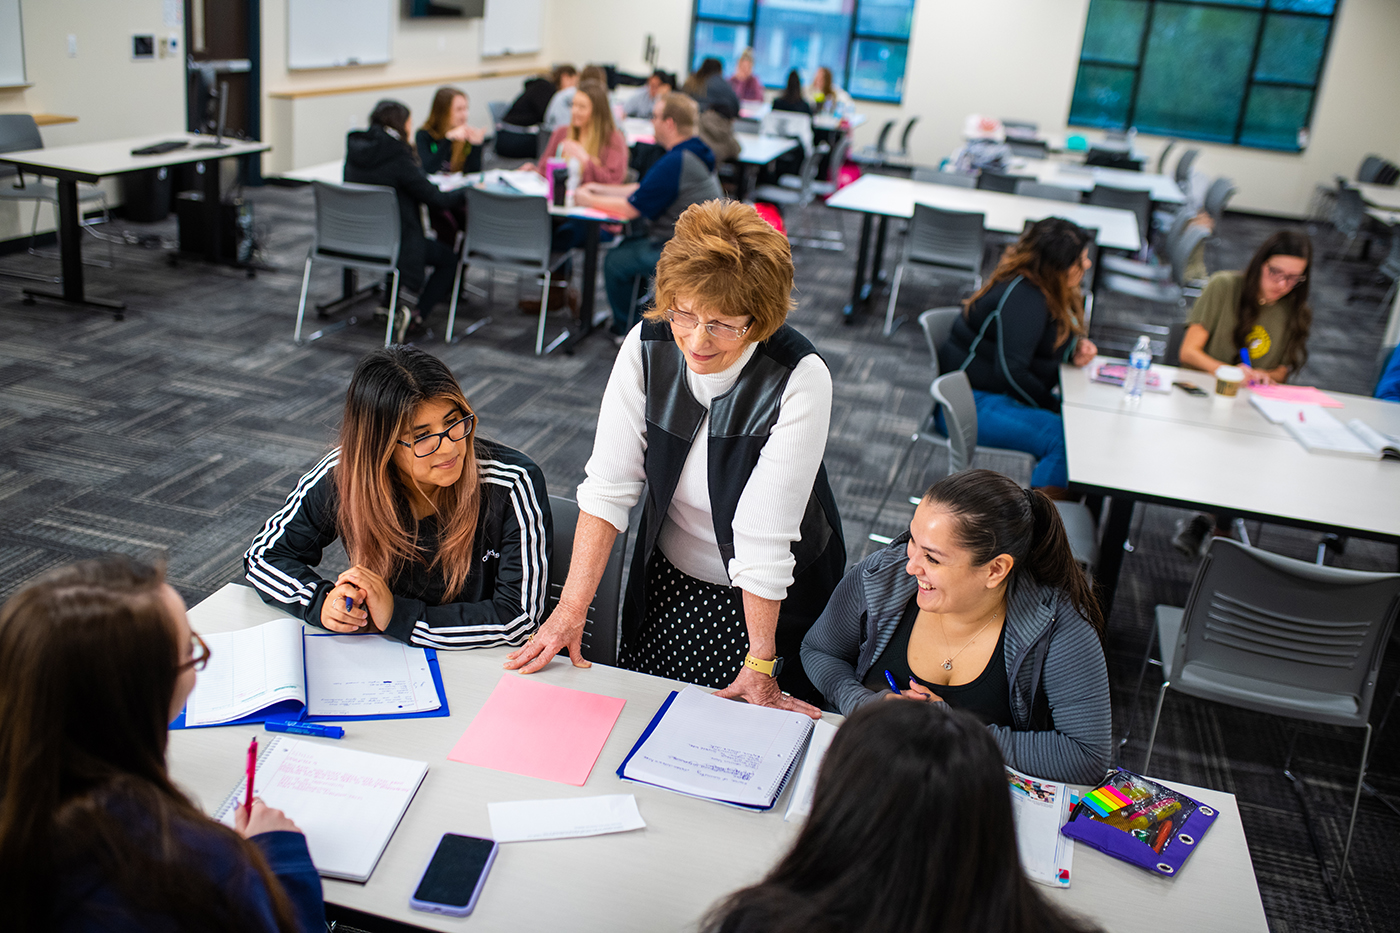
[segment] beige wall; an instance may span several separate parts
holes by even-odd
[[[159,37],[174,31],[163,24],[163,0],[21,0],[27,77],[32,86],[23,90],[0,90],[0,112],[56,113],[79,117],[77,123],[44,127],[41,132],[46,146],[59,146],[148,133],[180,132],[184,127],[183,55],[134,63],[130,56],[132,34],[152,34]],[[0,240],[28,234],[33,204],[0,203]],[[53,230],[53,219],[46,207],[40,217],[40,231]],[[67,56],[67,35],[77,36],[77,57]],[[110,180],[103,185],[115,193],[116,187]]]

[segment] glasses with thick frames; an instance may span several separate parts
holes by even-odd
[[[454,442],[459,442],[466,438],[473,429],[476,419],[474,414],[469,413],[462,418],[448,426],[445,431],[425,435],[416,439],[411,443],[400,440],[396,442],[411,449],[415,457],[421,458],[429,456],[437,452],[444,437]]]
[[[709,321],[703,325],[708,334],[718,343],[734,343],[740,341],[750,328],[751,324],[739,328],[717,321]],[[675,328],[684,332],[689,332],[701,324],[700,320],[692,314],[674,309],[669,309],[662,315]]]
[[[200,635],[196,632],[191,631],[191,657],[189,661],[184,662],[177,666],[177,671],[192,669],[196,671],[203,671],[207,665],[211,655],[211,651]]]
[[[1271,279],[1290,288],[1306,280],[1308,276],[1301,274],[1290,274],[1278,271],[1271,264],[1265,264],[1263,268]]]

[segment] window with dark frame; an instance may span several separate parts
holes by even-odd
[[[749,46],[755,49],[755,73],[767,89],[784,88],[789,70],[795,68],[809,86],[819,65],[831,68],[834,81],[855,99],[895,103],[901,102],[914,0],[695,0],[690,59],[692,71],[708,56],[722,60],[726,76],[732,74],[740,53]]]
[[[1304,150],[1339,0],[1091,0],[1069,119],[1069,124],[1119,130],[1135,127],[1139,132],[1281,151]]]

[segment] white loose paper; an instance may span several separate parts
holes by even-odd
[[[499,843],[579,837],[630,831],[647,826],[637,810],[634,794],[488,803],[493,838]]]
[[[784,817],[785,821],[804,818],[810,814],[817,775],[822,761],[837,730],[836,726],[829,722],[822,720],[816,722],[796,784],[790,796],[789,804]]]

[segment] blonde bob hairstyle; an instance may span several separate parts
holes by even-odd
[[[663,248],[656,272],[655,304],[644,316],[649,321],[663,320],[665,310],[673,308],[678,300],[715,317],[748,317],[752,319],[745,340],[760,343],[776,333],[796,304],[792,297],[794,271],[788,240],[747,204],[719,199],[690,205],[675,223],[675,235]]]

